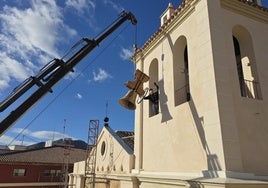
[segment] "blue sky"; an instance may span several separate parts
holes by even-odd
[[[128,90],[123,84],[129,80],[133,80],[134,66],[130,59],[132,52],[132,47],[135,42],[140,48],[146,41],[160,26],[160,21],[159,17],[168,6],[169,0],[148,0],[144,1],[138,0],[67,0],[63,1],[41,0],[30,0],[26,1],[16,0],[1,0],[0,5],[0,43],[0,101],[4,100],[12,90],[28,77],[36,75],[42,67],[54,58],[61,58],[76,42],[85,37],[94,38],[113,22],[117,19],[122,10],[133,13],[138,21],[137,27],[127,21],[113,33],[75,67],[75,72],[68,75],[53,88],[53,93],[48,93],[17,121],[0,139],[0,144],[7,145],[21,144],[28,145],[36,142],[67,137],[75,139],[87,140],[89,120],[99,120],[101,129],[103,125],[103,120],[107,115],[110,119],[109,124],[114,130],[123,130],[134,131],[134,111],[127,110],[119,105],[118,100],[125,95]],[[31,90],[3,112],[0,113],[1,121],[22,102],[24,98],[30,95],[34,90]],[[172,4],[176,7],[180,4],[181,0],[172,0]]]
[[[28,77],[36,75],[41,68],[51,60],[55,58],[61,58],[76,42],[85,37],[94,38],[115,20],[122,10],[133,13],[138,21],[137,26],[133,26],[128,20],[105,40],[82,61],[75,67],[75,72],[68,75],[53,88],[53,93],[49,93],[43,98],[8,130],[0,139],[0,144],[7,145],[21,144],[28,145],[37,142],[66,137],[87,141],[89,120],[100,120],[100,130],[103,124],[103,120],[106,115],[110,118],[109,124],[115,130],[123,130],[134,131],[134,111],[127,110],[119,105],[118,100],[125,95],[128,90],[123,83],[129,80],[133,80],[134,66],[130,59],[132,52],[132,47],[135,42],[140,48],[160,26],[160,16],[170,2],[177,8],[182,0],[63,0],[59,1],[47,0],[0,0],[0,101],[4,100],[15,87]],[[30,92],[0,114],[1,121],[7,115],[27,96],[32,93]],[[267,0],[262,1],[267,8]]]

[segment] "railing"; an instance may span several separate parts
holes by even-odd
[[[259,83],[255,81],[247,80],[244,79],[244,81],[241,86],[241,94],[244,98],[245,97],[253,99],[261,99],[259,84]]]

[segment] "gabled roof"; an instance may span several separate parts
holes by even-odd
[[[134,150],[134,132],[126,131],[115,131],[118,136],[133,150]]]
[[[86,154],[86,150],[79,149],[73,148],[68,149],[68,150],[62,147],[47,147],[47,148],[28,150],[22,151],[18,151],[10,153],[0,154],[0,163],[48,163],[53,164],[51,163],[58,164],[62,164],[64,161],[64,156],[68,154],[68,159],[70,164],[83,160],[85,160]]]
[[[110,127],[107,125],[103,127],[117,140],[117,141],[129,154],[133,154],[134,148],[134,132],[126,131],[115,131]]]

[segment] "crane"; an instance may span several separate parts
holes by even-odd
[[[127,20],[130,20],[133,25],[137,25],[137,21],[135,17],[131,12],[127,12],[123,11],[120,15],[118,19],[105,30],[101,33],[94,39],[87,38],[83,38],[73,47],[80,47],[74,53],[72,49],[69,54],[68,52],[62,59],[56,58],[52,60],[43,67],[36,76],[31,76],[14,89],[9,96],[0,103],[0,112],[2,112],[12,104],[26,92],[30,90],[33,86],[37,86],[37,89],[27,98],[5,117],[0,123],[0,136],[18,120],[25,113],[46,94],[49,92],[52,92],[52,87],[57,83],[68,73],[72,71],[74,67],[94,49],[106,38]]]

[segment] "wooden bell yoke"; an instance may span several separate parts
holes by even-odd
[[[129,81],[126,83],[125,84],[128,88],[133,90],[141,96],[144,95],[145,92],[143,88],[143,83],[148,81],[149,80],[149,76],[148,76],[142,72],[138,69],[136,69],[135,74],[135,79],[132,83],[132,81]]]
[[[138,69],[135,72],[135,80],[133,81],[128,81],[124,84],[130,89],[124,97],[119,100],[120,105],[130,110],[135,110],[136,108],[136,103],[135,101],[138,94],[141,99],[140,101],[142,101],[143,98],[146,93],[143,88],[143,83],[148,81],[149,80],[149,76],[148,76],[142,72]]]

